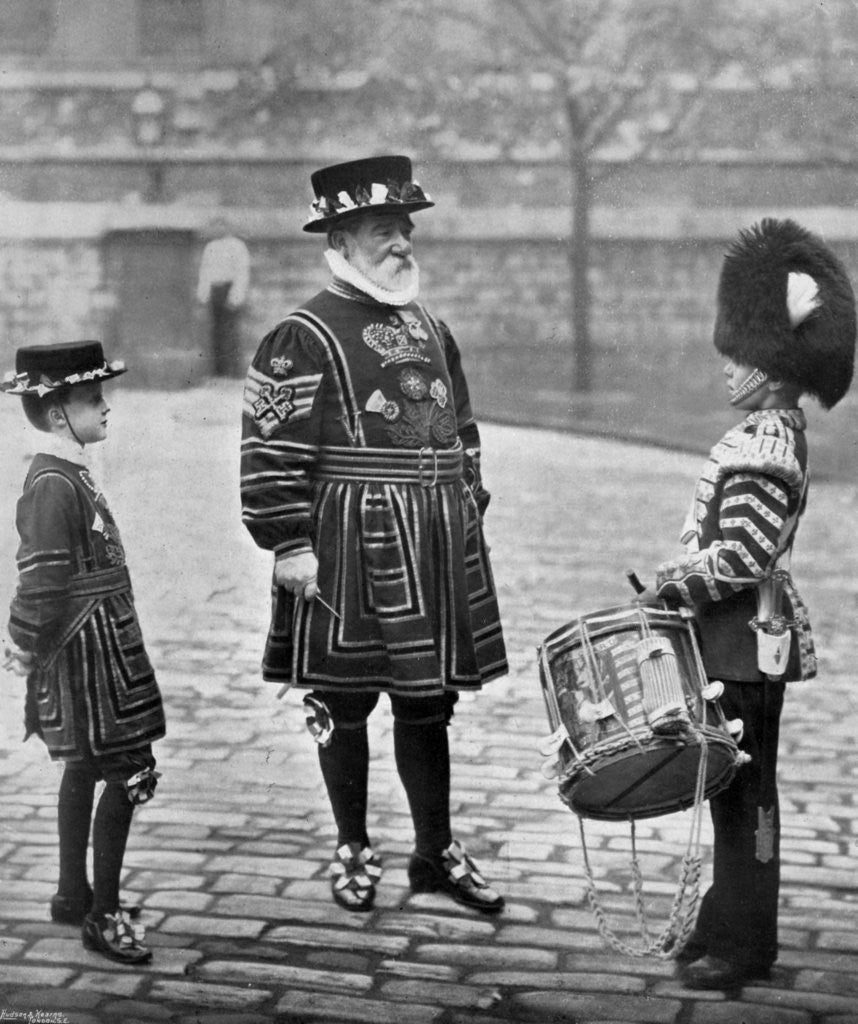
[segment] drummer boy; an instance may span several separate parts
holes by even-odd
[[[697,484],[681,539],[687,551],[681,558],[657,566],[655,587],[641,595],[640,601],[660,600],[694,609],[707,677],[725,683],[722,707],[728,719],[740,718],[745,725],[740,747],[751,756],[726,790],[711,799],[714,838],[713,883],[703,899],[694,932],[677,957],[679,977],[686,988],[736,990],[747,980],[767,977],[778,955],[777,925],[780,827],[776,776],[779,724],[786,683],[815,676],[816,660],[808,616],[787,569],[796,529],[807,502],[808,465],[805,412],[798,406],[802,395],[810,395],[828,410],[844,396],[852,380],[856,330],[855,299],[844,266],[824,242],[790,220],[767,219],[740,234],[724,257],[718,292],[714,343],[727,362],[724,370],[730,405],[745,416],[713,448]]]

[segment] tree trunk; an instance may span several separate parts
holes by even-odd
[[[592,389],[594,373],[590,328],[590,316],[591,300],[588,275],[589,267],[590,215],[592,192],[588,156],[584,148],[578,145],[573,134],[571,145],[570,166],[572,177],[572,227],[568,251],[571,285],[571,316],[573,357],[572,390],[586,393]]]

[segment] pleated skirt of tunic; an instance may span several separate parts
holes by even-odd
[[[28,678],[28,703],[37,717],[38,729],[53,759],[76,759],[90,752],[97,756],[106,756],[147,746],[165,735],[165,720],[161,694],[145,648],[132,598],[129,592],[115,594],[95,604],[84,617],[79,628]]]
[[[314,545],[319,560],[318,583],[320,597],[336,614],[318,600],[297,599],[283,588],[273,586],[272,620],[263,661],[263,678],[307,688],[340,691],[384,691],[406,696],[435,696],[446,689],[475,690],[491,679],[506,673],[508,666],[493,577],[479,513],[471,491],[461,480],[426,488],[416,483],[334,481],[318,482],[313,509]]]

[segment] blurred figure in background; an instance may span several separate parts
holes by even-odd
[[[234,234],[225,218],[219,217],[211,224],[212,238],[204,248],[201,260],[197,290],[198,302],[208,305],[210,322],[210,344],[213,357],[213,371],[216,376],[229,376],[241,374],[242,369],[240,323],[242,310],[246,303],[249,285],[250,257],[246,244]]]

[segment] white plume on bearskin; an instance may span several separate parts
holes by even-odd
[[[797,385],[829,409],[846,394],[853,376],[856,333],[855,295],[843,264],[824,241],[791,220],[765,219],[749,229],[743,230],[725,255],[719,283],[714,341],[719,352],[743,365],[759,368],[772,378]]]

